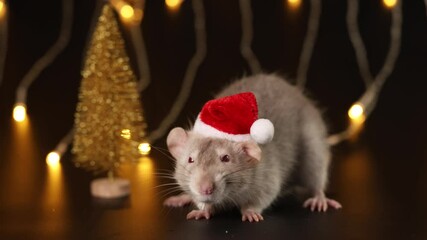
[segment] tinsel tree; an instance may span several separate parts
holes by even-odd
[[[115,175],[121,163],[128,161],[137,160],[139,156],[138,145],[145,136],[146,125],[144,121],[137,85],[137,79],[131,68],[129,59],[126,53],[124,40],[119,29],[115,14],[111,6],[107,4],[103,8],[102,13],[95,28],[86,56],[85,63],[82,73],[82,78],[79,95],[79,100],[75,115],[75,132],[73,146],[74,159],[75,165],[97,173],[107,171],[110,177]]]

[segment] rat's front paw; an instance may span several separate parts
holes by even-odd
[[[166,206],[173,207],[182,207],[191,203],[192,201],[192,199],[190,195],[186,194],[180,194],[182,195],[173,196],[166,199],[163,204]]]
[[[324,194],[319,194],[321,195],[316,195],[315,197],[307,199],[304,203],[303,206],[306,208],[310,208],[311,211],[315,211],[322,212],[320,211],[326,212],[329,206],[334,208],[337,209],[343,208],[342,207],[342,205],[338,202],[332,199],[330,199],[324,196]]]
[[[248,210],[243,210],[241,211],[242,215],[242,221],[257,222],[264,220],[263,216],[259,213],[258,212],[253,210],[247,209]]]
[[[211,217],[211,213],[209,211],[203,210],[192,210],[191,212],[187,214],[187,219],[190,220],[188,219],[193,219],[197,220],[202,218],[209,219]]]

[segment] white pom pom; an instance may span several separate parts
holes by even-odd
[[[273,139],[274,133],[274,127],[271,121],[267,119],[257,119],[252,125],[250,129],[250,134],[253,139],[258,143],[261,144],[265,144],[269,142]]]

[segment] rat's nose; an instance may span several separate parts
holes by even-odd
[[[203,182],[205,183],[201,183],[200,188],[200,193],[204,195],[212,195],[214,191],[215,187],[214,189],[214,184],[211,182]]]

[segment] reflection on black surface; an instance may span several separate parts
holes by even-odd
[[[353,193],[343,195],[341,201],[351,206],[344,209],[351,214],[360,215],[371,213],[380,207],[380,205],[377,201],[379,192],[379,187],[376,178],[376,171],[374,163],[375,159],[371,157],[367,149],[358,149],[360,150],[350,152],[348,156],[342,159],[337,170],[338,176],[336,180],[339,188],[345,192],[350,190]]]
[[[70,228],[70,220],[68,204],[69,198],[66,190],[64,187],[64,183],[62,167],[60,162],[54,163],[46,164],[47,172],[46,177],[45,188],[42,194],[42,199],[41,203],[42,211],[42,219],[45,223],[47,228],[49,229],[49,233],[53,236],[61,236],[61,234],[67,233]]]
[[[11,130],[10,142],[8,150],[8,156],[5,157],[11,160],[6,162],[6,167],[7,171],[4,172],[5,182],[8,182],[4,186],[4,196],[9,200],[5,202],[12,205],[10,207],[22,207],[27,205],[30,201],[34,201],[34,195],[40,192],[40,182],[42,173],[38,167],[37,160],[38,152],[30,121],[27,117],[23,122],[16,122],[11,120],[12,129]]]

